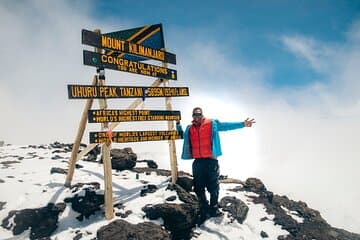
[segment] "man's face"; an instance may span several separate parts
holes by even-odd
[[[194,121],[198,122],[199,121],[203,118],[202,112],[200,110],[198,111],[196,110],[194,111],[192,116]]]

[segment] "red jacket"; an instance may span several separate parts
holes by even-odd
[[[193,158],[209,158],[213,157],[212,148],[212,123],[211,119],[204,119],[204,120],[199,127],[194,124],[192,124],[190,128],[190,134],[189,134],[192,152]]]

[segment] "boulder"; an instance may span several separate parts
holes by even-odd
[[[149,239],[156,240],[170,240],[170,234],[160,226],[154,223],[150,222],[145,222],[134,225],[123,220],[115,220],[109,224],[98,229],[97,234],[97,240],[115,240],[124,239],[145,240]]]
[[[180,186],[175,184],[168,187],[169,190],[176,190],[178,194],[180,200],[184,202],[183,204],[163,203],[165,204],[148,205],[142,208],[148,218],[153,220],[154,219],[163,218],[165,228],[171,232],[171,236],[173,240],[182,239],[190,239],[192,228],[195,226],[198,219],[199,211],[199,207],[198,202],[196,196],[192,195],[184,190]]]
[[[102,194],[96,194],[96,192],[89,188],[83,189],[85,190],[85,194],[84,196],[80,196],[76,193],[75,196],[71,198],[66,198],[64,201],[67,203],[71,203],[72,205],[72,209],[81,214],[77,217],[76,218],[80,221],[82,221],[84,217],[88,219],[90,215],[95,214],[96,211],[101,211],[100,206],[104,204],[104,195]]]
[[[237,220],[240,224],[242,224],[244,220],[245,220],[249,209],[247,205],[242,201],[239,199],[238,199],[235,197],[225,196],[227,197],[224,197],[220,200],[219,205],[222,209],[224,211],[229,212],[230,216]]]
[[[110,153],[111,157],[112,169],[121,170],[119,171],[126,170],[131,170],[136,165],[137,155],[133,152],[131,148],[125,148],[123,149],[111,149]]]
[[[188,192],[190,192],[192,190],[193,184],[193,179],[187,176],[179,176],[176,183],[182,187],[182,188]]]
[[[56,230],[58,221],[59,214],[64,211],[67,206],[63,203],[56,204],[50,203],[46,206],[41,208],[33,209],[27,209],[12,211],[9,212],[8,216],[2,222],[1,226],[7,229],[12,231],[14,235],[18,235],[30,228],[30,239],[39,239],[48,237]]]

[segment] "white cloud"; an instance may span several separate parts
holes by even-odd
[[[306,60],[313,69],[317,71],[322,72],[329,70],[329,60],[328,58],[333,56],[334,52],[332,46],[328,47],[324,45],[320,42],[312,38],[298,35],[294,36],[282,36],[281,41],[287,49],[287,50],[291,52],[299,58]]]

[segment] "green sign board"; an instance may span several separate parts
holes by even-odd
[[[88,45],[100,48],[126,53],[143,57],[169,63],[176,64],[176,54],[170,53],[157,49],[152,48],[121,39],[112,37],[111,36],[103,35],[87,30],[82,29],[82,43]]]
[[[129,60],[110,55],[97,53],[84,50],[83,53],[83,60],[85,65],[93,66],[97,67],[101,67],[109,69],[121,71],[138,74],[148,76],[167,79],[172,80],[177,80],[177,71],[175,70],[159,66],[148,64],[141,62]]]
[[[171,140],[182,139],[182,132],[178,131],[121,131],[119,132],[112,132],[112,141],[118,143],[133,142],[156,141],[167,140]],[[106,132],[90,132],[90,143],[103,143],[107,141],[108,137]]]
[[[106,109],[102,110],[101,109],[97,110],[88,110],[88,122],[91,123],[117,122],[142,121],[177,121],[181,120],[181,116],[180,111],[175,111],[153,110],[116,110]]]

